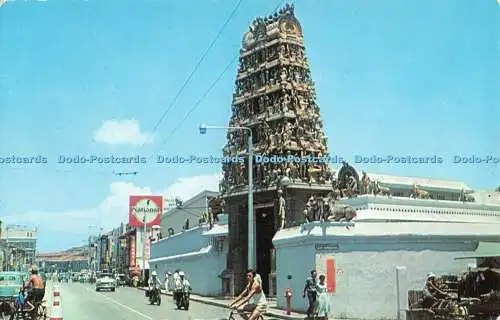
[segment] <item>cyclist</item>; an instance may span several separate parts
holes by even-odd
[[[250,269],[247,273],[247,277],[248,283],[246,287],[242,293],[230,304],[230,308],[238,309],[238,311],[249,312],[250,316],[247,320],[256,320],[260,317],[266,312],[267,308],[267,300],[264,293],[260,282],[256,278],[256,272]]]
[[[32,311],[35,307],[33,303],[42,301],[44,297],[45,293],[45,288],[44,284],[43,279],[39,276],[38,271],[36,266],[32,266],[30,270],[31,272],[31,276],[26,282],[23,287],[24,289],[28,289],[28,294],[26,300],[26,302],[31,310],[28,311]]]

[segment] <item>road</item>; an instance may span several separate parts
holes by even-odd
[[[147,302],[144,291],[128,287],[120,287],[114,292],[96,292],[93,285],[76,283],[65,283],[60,285],[63,319],[78,320],[220,320],[227,319],[229,313],[228,309],[218,307],[191,301],[189,311],[177,310],[170,296],[162,295],[162,304],[159,306],[155,305],[151,305]]]

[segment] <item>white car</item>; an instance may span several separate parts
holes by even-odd
[[[107,290],[113,291],[113,293],[116,289],[116,280],[114,279],[112,274],[107,273],[103,273],[98,275],[98,277],[96,281],[96,291]]]

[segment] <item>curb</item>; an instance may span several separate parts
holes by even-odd
[[[229,309],[229,308],[228,304],[219,302],[202,299],[196,297],[190,296],[190,300],[208,305]],[[293,316],[289,316],[275,312],[267,312],[266,311],[265,316],[269,316],[281,319],[288,320],[303,320],[306,316],[307,315]],[[172,294],[167,293],[162,290],[162,295],[172,296]],[[139,290],[146,291],[146,288],[138,287]]]

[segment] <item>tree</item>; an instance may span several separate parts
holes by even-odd
[[[500,192],[500,186],[495,189],[496,192]]]

